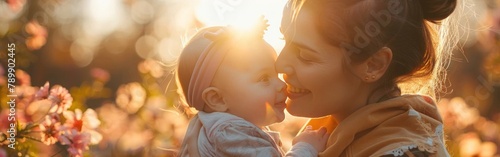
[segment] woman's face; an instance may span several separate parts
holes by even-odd
[[[343,61],[345,57],[342,49],[328,44],[324,41],[314,24],[313,17],[314,15],[303,9],[293,24],[290,24],[290,16],[285,13],[282,20],[281,29],[285,39],[286,43],[276,62],[276,68],[278,72],[284,74],[284,79],[288,86],[287,91],[288,100],[287,101],[287,109],[292,115],[306,117],[318,117],[345,112],[352,111],[354,105],[352,104],[361,100],[356,95],[359,91],[360,80],[344,68]]]

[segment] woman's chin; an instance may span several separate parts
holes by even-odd
[[[300,106],[289,105],[288,104],[286,109],[291,115],[295,116],[304,117],[311,117],[306,113],[309,111],[303,110],[305,109]]]
[[[324,116],[325,115],[321,115],[323,111],[319,111],[310,104],[304,103],[299,102],[291,100],[288,100],[286,109],[291,115],[300,117],[315,118]]]
[[[306,113],[308,112],[306,108],[308,105],[305,104],[300,102],[300,101],[288,99],[286,102],[286,109],[291,115],[296,116],[305,117]]]

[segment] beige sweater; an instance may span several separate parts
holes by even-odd
[[[332,133],[327,144],[327,149],[318,156],[327,157],[349,157],[372,156],[381,156],[386,155],[401,156],[405,154],[412,156],[409,150],[414,149],[430,153],[430,156],[441,156],[445,157],[449,156],[444,144],[443,133],[443,126],[441,118],[434,102],[430,97],[417,95],[405,95],[377,103],[370,104],[356,111],[339,124],[334,120],[331,116],[319,119],[312,119],[305,125],[312,125],[314,130],[322,126],[326,126],[328,131]]]

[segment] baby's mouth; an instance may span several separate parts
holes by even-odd
[[[286,107],[286,102],[285,104],[286,100],[287,99],[284,100],[274,104],[276,107]]]

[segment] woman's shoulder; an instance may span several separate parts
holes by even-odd
[[[373,127],[358,131],[355,136],[355,140],[350,145],[353,153],[360,149],[367,154],[371,154],[375,152],[376,156],[386,155],[403,156],[407,153],[418,154],[414,156],[420,156],[432,153],[445,153],[440,148],[444,146],[442,124],[439,114],[435,108],[432,100],[429,96],[415,95],[406,95],[399,98],[400,99],[406,99],[403,101],[386,103],[396,103],[401,105],[391,105],[392,107],[396,106],[401,108],[394,110],[385,110],[382,108],[370,114],[369,113],[371,121],[378,120]]]

